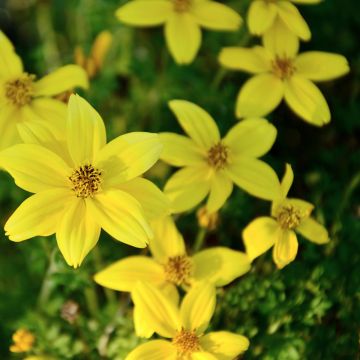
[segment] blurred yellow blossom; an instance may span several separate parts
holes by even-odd
[[[29,331],[25,329],[19,329],[14,333],[12,337],[13,343],[10,347],[10,351],[14,353],[20,353],[27,352],[32,349],[33,346],[35,341],[35,336]]]
[[[216,229],[219,223],[219,214],[218,212],[214,212],[210,214],[208,212],[205,206],[199,208],[196,214],[199,226],[199,227],[212,231]]]

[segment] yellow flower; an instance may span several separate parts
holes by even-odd
[[[291,31],[300,38],[304,40],[309,40],[311,37],[310,29],[298,10],[292,3],[307,4],[316,4],[321,2],[323,0],[253,0],[250,6],[247,19],[250,32],[256,35],[262,35],[271,28],[275,21],[280,19],[285,23],[287,28],[286,31]]]
[[[201,251],[191,257],[186,252],[184,240],[171,217],[167,216],[154,221],[152,225],[154,236],[150,241],[149,245],[153,258],[142,256],[131,256],[116,262],[95,275],[95,281],[99,284],[108,288],[121,291],[132,291],[137,281],[144,281],[149,282],[160,288],[167,288],[168,293],[176,293],[176,286],[182,286],[189,287],[200,281],[208,281],[219,287],[227,285],[236,278],[244,274],[250,270],[250,261],[244,253],[223,247],[215,247]]]
[[[211,332],[204,335],[214,312],[216,304],[216,296],[214,287],[206,283],[193,287],[185,296],[181,304],[180,308],[166,297],[163,293],[151,284],[143,283],[138,283],[132,294],[133,301],[140,314],[144,325],[152,324],[157,334],[170,340],[152,340],[135,348],[126,358],[126,360],[160,359],[175,360],[198,360],[233,359],[248,349],[249,341],[246,337],[225,331]]]
[[[263,39],[263,46],[256,46],[252,48],[231,47],[222,49],[219,58],[220,63],[226,68],[245,71],[256,75],[244,84],[239,93],[236,106],[236,113],[237,117],[265,116],[275,109],[284,98],[289,107],[299,116],[306,121],[317,126],[322,126],[330,121],[331,116],[327,102],[319,89],[313,82],[332,80],[345,74],[350,70],[347,61],[343,56],[332,53],[316,51],[305,52],[298,55],[299,41],[294,35],[283,30],[280,21],[276,28],[265,35]]]
[[[29,331],[25,329],[19,329],[13,334],[12,339],[14,344],[10,346],[10,351],[14,353],[20,353],[27,352],[32,349],[33,346],[35,341],[35,336]]]
[[[103,121],[98,113],[80,96],[72,95],[69,101],[67,123],[67,147],[56,147],[57,151],[38,144],[19,144],[4,150],[0,155],[0,163],[14,178],[18,186],[35,194],[22,203],[5,224],[6,233],[12,241],[19,242],[35,236],[48,236],[56,233],[57,243],[67,263],[75,268],[79,266],[85,257],[98,241],[101,228],[118,240],[135,247],[145,247],[152,232],[145,217],[157,216],[164,213],[168,205],[167,200],[157,187],[147,180],[137,177],[146,171],[158,160],[162,147],[157,134],[138,132],[121,135],[106,145],[106,133]]]
[[[172,202],[173,212],[183,212],[196,206],[210,193],[206,206],[208,213],[212,213],[221,208],[233,190],[233,182],[252,195],[269,200],[277,197],[280,191],[280,184],[277,176],[271,167],[264,162],[257,159],[267,153],[274,143],[276,136],[276,128],[264,119],[253,118],[242,121],[233,127],[222,140],[217,125],[211,116],[200,107],[187,101],[179,100],[172,100],[169,105],[184,130],[191,138],[171,133],[165,133],[159,134],[164,145],[164,150],[161,155],[161,159],[172,165],[183,168],[175,173],[167,182],[165,188],[165,193]]]
[[[320,224],[310,217],[312,211],[314,206],[306,201],[287,197],[288,192],[293,182],[293,173],[290,165],[287,165],[285,174],[281,184],[282,188],[282,197],[272,202],[271,217],[260,217],[252,221],[243,231],[243,237],[246,251],[251,260],[252,260],[264,253],[273,246],[273,258],[278,268],[282,268],[294,260],[296,257],[298,249],[298,243],[295,231],[316,244],[325,244],[329,242],[327,230]]]
[[[22,133],[33,126],[42,127],[52,132],[56,136],[61,137],[65,130],[64,118],[66,115],[66,105],[59,101],[52,98],[52,96],[73,88],[77,86],[87,88],[88,86],[88,81],[86,73],[82,68],[76,65],[68,65],[60,68],[48,75],[37,81],[35,75],[24,72],[22,61],[15,52],[13,46],[7,37],[0,30],[0,142],[0,149],[22,142]]]
[[[165,29],[165,35],[169,51],[178,64],[187,64],[193,61],[201,45],[201,27],[212,30],[231,31],[237,30],[240,26],[242,20],[240,16],[233,10],[227,6],[218,2],[207,0],[133,0],[123,6],[117,10],[116,14],[119,20],[127,24],[135,26],[146,27],[164,25]]]

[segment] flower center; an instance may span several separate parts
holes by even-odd
[[[169,257],[168,262],[164,265],[165,275],[167,280],[177,285],[187,284],[190,276],[191,275],[192,265],[191,259],[185,255],[178,255],[180,256]]]
[[[99,191],[102,180],[102,172],[96,168],[89,164],[85,165],[81,165],[78,169],[74,170],[72,174],[69,178],[72,184],[72,189],[75,193],[77,197],[85,198],[92,197]]]
[[[192,0],[173,0],[174,10],[177,12],[185,12],[189,10],[191,6]]]
[[[199,338],[198,337],[195,333],[194,331],[191,331],[183,329],[181,331],[176,334],[172,341],[173,345],[177,348],[178,354],[178,355],[183,356],[189,355],[192,353],[200,350]]]
[[[5,95],[10,102],[17,107],[21,107],[29,104],[34,94],[33,82],[36,76],[25,73],[22,76],[14,80],[11,80],[5,83]]]
[[[274,61],[273,59],[272,65],[273,73],[278,77],[283,80],[290,78],[294,73],[295,73],[296,69],[293,63],[292,59],[286,57],[282,58],[276,57]]]
[[[280,209],[276,217],[276,219],[280,226],[284,229],[293,229],[297,227],[300,223],[302,219],[306,216],[301,210],[291,205],[283,205]]]
[[[209,165],[218,170],[222,169],[227,165],[228,161],[228,147],[219,142],[208,150],[207,158]]]

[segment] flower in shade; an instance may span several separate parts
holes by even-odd
[[[149,169],[158,160],[162,147],[157,134],[138,132],[122,135],[106,144],[106,133],[103,121],[98,113],[81,96],[71,95],[68,106],[66,146],[48,147],[38,144],[17,144],[0,152],[0,163],[14,178],[18,186],[34,194],[22,203],[5,224],[5,230],[10,240],[17,242],[37,236],[48,236],[56,233],[58,246],[68,264],[78,268],[89,251],[98,243],[101,227],[114,238],[132,246],[141,248],[146,246],[152,234],[147,218],[162,215],[167,211],[168,201],[155,185],[139,176]]]
[[[307,24],[296,7],[293,3],[304,4],[319,4],[322,0],[265,0],[253,0],[248,11],[247,21],[250,32],[256,35],[262,35],[268,31],[274,24],[278,20],[283,21],[286,26],[285,31],[290,31],[303,40],[309,40],[311,36],[310,30]]]
[[[210,284],[202,283],[192,288],[185,296],[180,307],[167,298],[160,290],[150,284],[139,282],[132,293],[132,297],[135,307],[140,310],[142,322],[146,325],[151,324],[159,336],[168,340],[159,339],[150,341],[137,347],[127,356],[125,360],[164,359],[173,360],[234,359],[239,355],[247,350],[249,346],[249,341],[246,337],[226,331],[220,331],[204,334],[214,313],[216,302],[216,295],[214,287]]]
[[[240,26],[242,20],[240,16],[233,10],[227,6],[218,2],[207,0],[132,0],[118,9],[116,13],[119,20],[127,24],[142,27],[146,27],[164,25],[167,44],[170,53],[178,64],[187,64],[192,62],[196,56],[201,44],[201,27],[212,30],[233,31],[237,30]]]
[[[10,347],[10,351],[13,353],[22,353],[27,352],[32,349],[35,342],[35,336],[29,331],[25,329],[18,329],[12,336],[13,343]]]
[[[165,192],[171,201],[174,212],[183,212],[196,206],[210,193],[205,207],[209,214],[214,212],[221,208],[233,190],[233,183],[253,195],[270,201],[278,196],[280,189],[280,185],[277,175],[270,166],[257,158],[267,153],[274,143],[276,136],[276,128],[264,119],[255,118],[242,121],[233,127],[222,140],[218,128],[212,117],[200,107],[187,101],[179,100],[174,100],[168,103],[188,137],[172,133],[164,133],[160,134],[164,149],[161,155],[161,159],[170,164],[182,168],[173,174],[165,185]]]
[[[0,149],[22,142],[22,134],[27,128],[40,127],[50,131],[59,138],[63,137],[65,130],[66,105],[60,101],[52,98],[51,97],[77,87],[88,88],[88,81],[86,73],[80,66],[74,65],[68,65],[60,68],[39,80],[37,80],[35,75],[25,72],[21,60],[15,52],[13,46],[7,37],[0,30]]]
[[[224,67],[235,70],[240,70],[255,74],[242,87],[239,93],[236,106],[236,115],[240,118],[244,117],[265,116],[274,110],[283,99],[296,114],[306,121],[317,126],[322,126],[330,121],[331,116],[327,102],[319,89],[313,82],[328,81],[339,77],[350,71],[346,58],[339,54],[317,51],[311,51],[298,54],[299,40],[292,34],[283,30],[279,21],[278,26],[263,37],[263,46],[256,46],[252,48],[231,47],[225,48],[220,52],[219,61]]]
[[[314,206],[306,201],[294,198],[286,198],[293,181],[293,173],[290,165],[287,165],[285,174],[281,184],[282,190],[282,196],[278,199],[272,202],[271,217],[260,217],[252,221],[243,231],[243,238],[247,254],[251,260],[263,254],[273,246],[273,258],[278,268],[282,268],[294,260],[296,257],[298,249],[298,243],[296,231],[307,239],[317,244],[325,244],[329,242],[328,232],[323,226],[312,218],[310,216]]]

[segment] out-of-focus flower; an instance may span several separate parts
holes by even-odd
[[[199,209],[198,210],[196,214],[197,216],[199,226],[202,228],[212,231],[216,229],[219,223],[219,214],[220,213],[216,212],[209,214],[205,206],[204,206]]]
[[[252,221],[243,231],[243,237],[246,251],[250,258],[252,260],[261,255],[273,246],[273,258],[278,268],[282,268],[294,260],[296,257],[298,249],[298,243],[295,231],[299,233],[312,242],[319,244],[325,244],[329,242],[328,232],[323,226],[313,219],[310,216],[314,206],[306,201],[294,198],[286,198],[293,181],[293,172],[290,165],[287,165],[285,174],[281,184],[282,190],[282,197],[273,201],[271,211],[271,217],[260,217]]]
[[[198,106],[190,102],[181,100],[171,100],[169,105],[188,137],[172,133],[161,133],[160,138],[165,146],[160,158],[173,166],[184,167],[170,177],[165,186],[165,193],[172,202],[172,210],[177,213],[191,209],[200,203],[210,193],[206,205],[207,212],[211,214],[220,209],[232,192],[234,183],[252,195],[268,200],[278,197],[280,190],[280,182],[274,170],[264,162],[257,158],[267,153],[273,145],[277,133],[275,127],[266,120],[257,118],[244,120],[233,127],[223,139],[221,139],[219,130],[214,120],[208,113]]]
[[[29,331],[25,329],[19,329],[14,333],[12,337],[13,343],[10,347],[10,351],[14,353],[20,353],[27,352],[32,349],[35,342],[35,338],[34,334]]]
[[[61,317],[66,321],[71,324],[74,324],[79,316],[79,312],[80,308],[78,303],[72,300],[70,300],[65,302],[61,309]]]
[[[67,133],[67,141],[66,145],[53,142],[37,144],[20,144],[9,148],[0,153],[0,163],[14,178],[18,186],[34,194],[22,203],[5,224],[5,230],[10,240],[17,242],[37,236],[48,236],[56,233],[57,243],[67,263],[75,268],[79,266],[85,257],[96,244],[102,228],[116,239],[132,246],[141,248],[146,246],[152,233],[147,220],[167,212],[168,200],[154,184],[149,181],[139,177],[158,160],[162,147],[158,134],[138,132],[123,135],[106,144],[106,130],[102,119],[93,107],[78,95],[72,95],[68,104]]]
[[[214,287],[210,284],[202,283],[192,288],[185,296],[180,306],[172,302],[159,290],[151,284],[141,282],[137,285],[132,293],[132,297],[135,307],[141,315],[141,322],[147,327],[150,323],[158,335],[171,341],[160,339],[150,341],[137,347],[127,356],[125,360],[164,359],[194,360],[209,359],[233,359],[248,349],[249,341],[246,337],[225,331],[212,332],[204,334],[209,324],[214,312],[216,304],[216,295]]]
[[[165,29],[165,35],[168,48],[175,61],[179,64],[187,64],[192,62],[196,56],[201,44],[201,27],[212,30],[223,31],[236,31],[240,26],[242,21],[240,16],[233,10],[229,7],[221,3],[209,0],[132,0],[117,10],[116,14],[119,20],[132,26],[145,27],[164,25]]]
[[[64,92],[75,87],[88,88],[88,79],[85,71],[80,67],[76,65],[68,65],[60,68],[39,80],[36,80],[36,76],[28,73],[24,71],[22,62],[15,52],[13,46],[7,37],[0,30],[0,149],[22,142],[23,133],[30,128],[41,126],[46,131],[50,131],[56,138],[63,138],[65,131],[66,106],[62,102],[50,97]]]
[[[328,123],[331,118],[329,107],[323,95],[319,89],[313,82],[328,81],[344,75],[349,72],[349,66],[345,57],[339,54],[317,51],[311,51],[298,54],[299,42],[297,37],[283,29],[279,21],[277,26],[263,37],[263,46],[256,46],[252,48],[231,47],[225,48],[220,52],[219,61],[224,67],[234,70],[246,71],[255,75],[244,84],[239,93],[236,106],[236,116],[242,118],[267,115],[277,107],[284,98],[289,107],[300,117],[313,125],[322,126]]]

